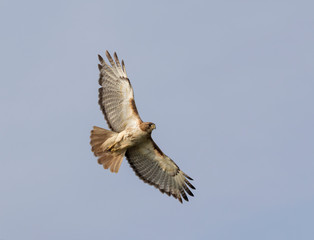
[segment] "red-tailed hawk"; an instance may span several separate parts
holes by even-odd
[[[116,53],[114,53],[114,61],[107,50],[106,55],[111,65],[110,67],[99,54],[100,65],[98,65],[100,73],[99,83],[101,86],[99,89],[99,104],[111,131],[94,126],[91,132],[91,142],[92,150],[98,158],[98,163],[103,165],[105,169],[110,168],[111,172],[118,172],[124,156],[125,155],[130,165],[133,169],[137,176],[145,182],[154,186],[164,193],[171,195],[182,203],[182,198],[188,201],[186,193],[193,197],[193,194],[188,187],[195,189],[193,185],[188,181],[193,179],[185,174],[168,156],[164,154],[152,139],[151,134],[156,127],[154,123],[142,121],[139,115],[135,104],[133,90],[130,82],[127,76],[124,61],[120,63]]]

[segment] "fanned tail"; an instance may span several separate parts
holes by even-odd
[[[115,139],[118,134],[115,132],[111,131],[98,127],[94,126],[90,137],[91,139],[90,144],[91,144],[94,155],[98,157],[98,163],[104,165],[102,166],[106,169],[110,168],[110,171],[113,172],[117,173],[118,172],[125,154],[125,150],[120,150],[112,152],[109,150],[107,150],[107,148]]]

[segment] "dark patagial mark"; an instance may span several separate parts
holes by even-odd
[[[135,102],[133,98],[131,98],[130,101],[130,105],[134,113],[140,118],[139,114],[137,110]]]
[[[153,144],[154,149],[161,155],[163,156],[164,154],[155,142],[151,139]]]

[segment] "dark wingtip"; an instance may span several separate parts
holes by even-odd
[[[194,190],[197,189],[191,184],[188,186]]]
[[[104,61],[102,57],[100,57],[102,56],[98,54],[98,58],[101,63]]]
[[[102,65],[98,64],[98,69],[101,70],[102,69]]]
[[[188,202],[189,200],[187,196],[186,195],[182,195],[182,196],[184,199],[184,200]]]
[[[184,176],[190,180],[194,180],[186,174],[184,172]]]
[[[116,63],[119,68],[120,66],[120,65],[118,57],[116,52],[114,52],[114,58]]]
[[[197,189],[186,179],[185,178],[185,183],[191,188],[194,190]]]
[[[108,59],[111,59],[111,56],[108,50],[106,50],[106,55]]]
[[[184,186],[183,185],[184,189],[189,195],[194,197],[193,193],[191,192],[189,188],[185,185]]]
[[[107,49],[106,51],[106,55],[111,65],[114,66],[115,64],[109,52],[108,51]]]

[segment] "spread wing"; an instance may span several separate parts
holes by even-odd
[[[110,67],[103,59],[99,54],[98,56],[101,64],[98,65],[100,72],[99,84],[102,86],[99,89],[99,104],[107,122],[111,130],[118,132],[122,132],[125,128],[135,126],[142,122],[138,113],[137,110],[134,99],[134,95],[132,87],[126,73],[125,66],[122,59],[122,67],[116,53],[114,53],[114,57],[115,61],[113,60],[108,51],[106,51],[106,55],[111,65]]]
[[[149,140],[127,150],[126,155],[129,163],[135,172],[137,176],[145,182],[158,188],[161,192],[166,194],[171,195],[176,198],[182,203],[181,195],[187,202],[188,200],[186,193],[190,195],[190,196],[194,196],[188,187],[195,190],[195,187],[187,180],[193,180],[183,172],[180,169],[170,158],[163,153],[151,138]]]

